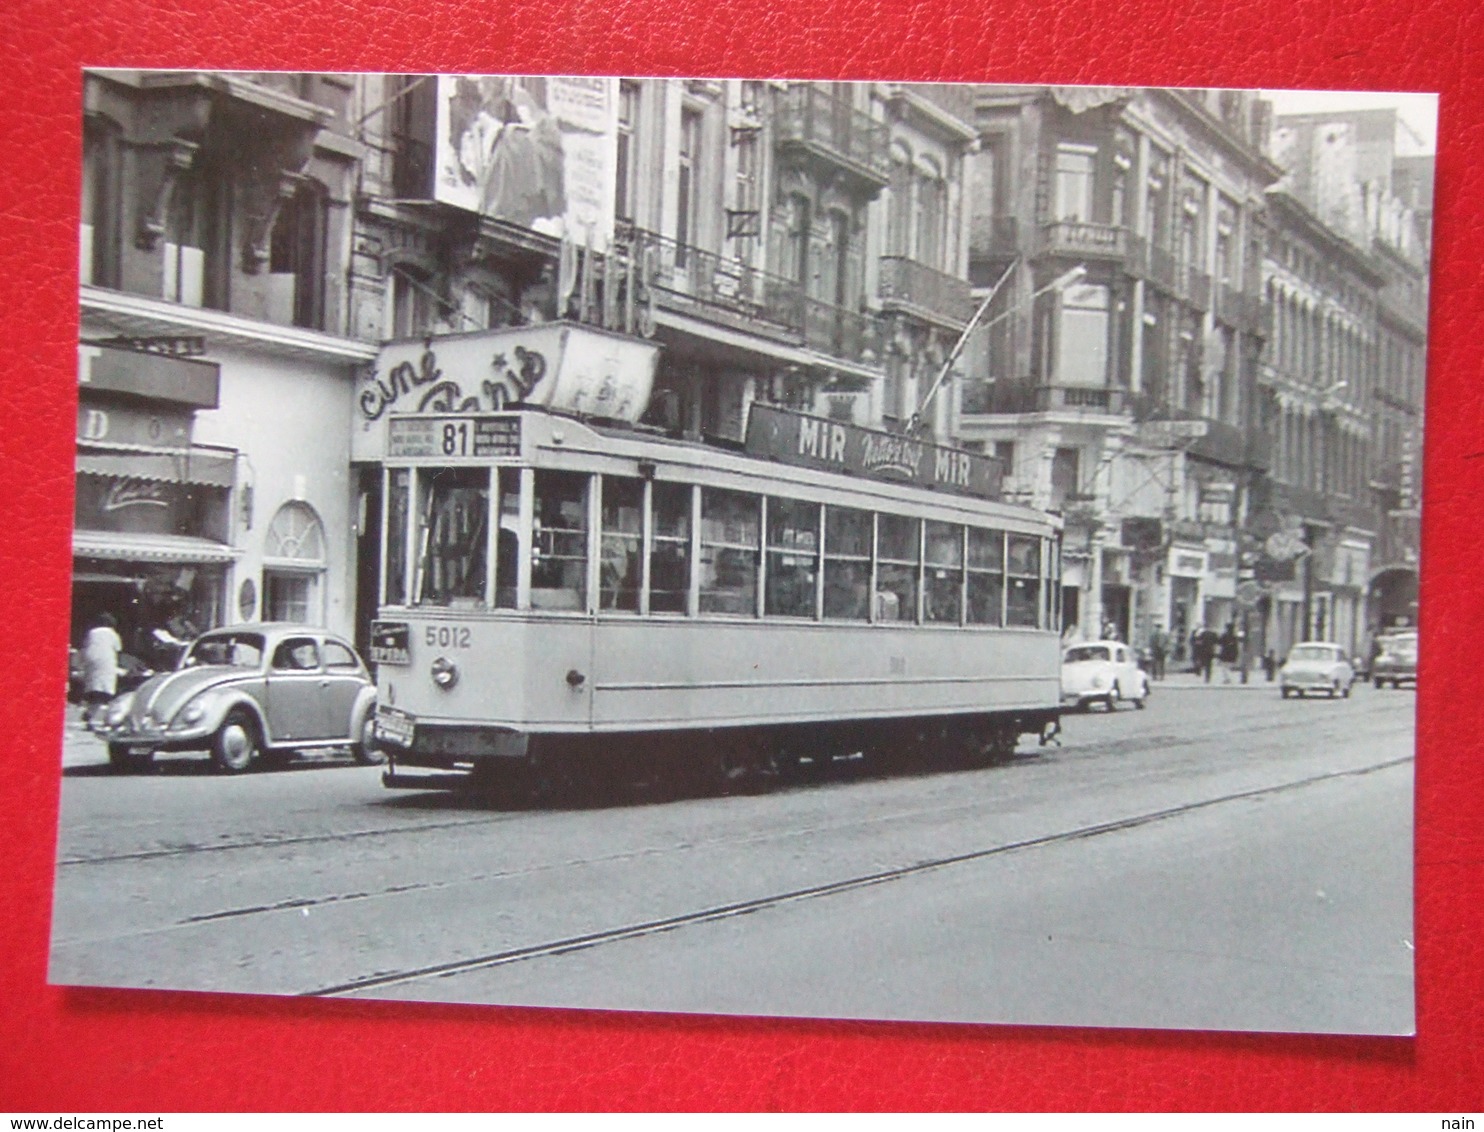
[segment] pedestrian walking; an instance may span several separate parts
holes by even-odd
[[[1151,675],[1154,680],[1164,680],[1166,660],[1169,652],[1170,640],[1162,625],[1156,624],[1151,634],[1149,642],[1149,648],[1151,660]]]
[[[1217,653],[1220,664],[1223,684],[1230,684],[1239,659],[1240,643],[1233,623],[1229,621],[1217,642]]]
[[[1211,682],[1212,670],[1218,650],[1219,636],[1213,629],[1203,626],[1193,635],[1192,653],[1196,673],[1200,675],[1207,684]]]
[[[117,630],[117,622],[112,615],[103,612],[85,636],[81,652],[84,700],[84,723],[91,728],[95,722],[97,715],[116,694],[123,645]]]

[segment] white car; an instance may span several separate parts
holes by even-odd
[[[1110,711],[1115,710],[1120,700],[1129,700],[1139,709],[1145,708],[1150,689],[1148,677],[1138,666],[1133,651],[1124,642],[1105,640],[1072,645],[1064,649],[1061,672],[1062,704],[1085,709],[1094,703],[1101,703]]]
[[[1293,646],[1279,674],[1281,694],[1285,699],[1292,695],[1303,697],[1310,692],[1322,692],[1332,698],[1338,696],[1349,697],[1355,678],[1354,668],[1348,655],[1340,645],[1326,642],[1306,642]]]

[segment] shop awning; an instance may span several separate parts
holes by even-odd
[[[235,456],[193,451],[180,453],[116,452],[78,452],[76,463],[77,473],[120,479],[124,478],[231,488],[235,481]]]
[[[224,563],[232,561],[240,552],[231,547],[204,538],[176,535],[74,530],[73,535],[73,553],[75,558],[154,562],[189,563]]]

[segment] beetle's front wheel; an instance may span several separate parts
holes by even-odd
[[[226,773],[241,773],[250,769],[258,757],[260,744],[256,723],[245,711],[237,710],[228,715],[213,739],[212,758],[217,768]]]

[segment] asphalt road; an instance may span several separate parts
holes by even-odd
[[[1357,688],[1351,700],[1282,701],[1271,687],[1157,689],[1149,709],[1069,716],[1061,745],[980,769],[872,776],[848,765],[761,797],[666,798],[638,790],[621,803],[501,810],[459,796],[385,791],[376,771],[327,755],[282,770],[224,779],[191,757],[168,758],[150,775],[112,776],[89,738],[68,734],[50,974],[55,983],[649,1010],[1145,1027],[1402,1034],[1412,1032],[1412,693]]]

